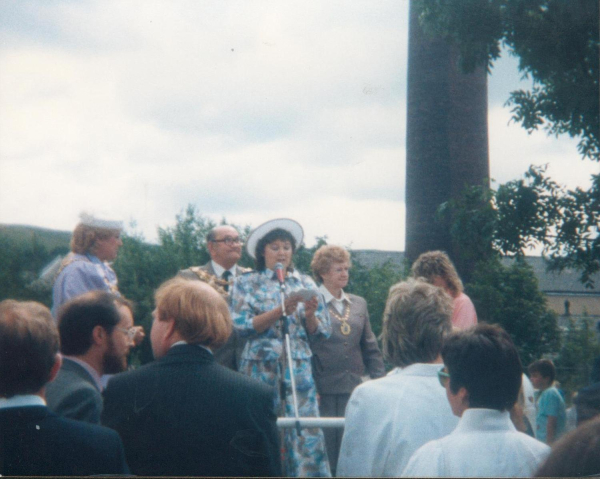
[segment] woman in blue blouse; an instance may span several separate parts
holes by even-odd
[[[293,267],[292,256],[303,237],[302,227],[291,219],[276,219],[261,225],[251,233],[246,246],[248,253],[256,260],[256,271],[239,276],[234,283],[231,299],[231,307],[234,324],[239,333],[248,339],[240,363],[239,371],[264,382],[274,387],[276,412],[281,416],[294,417],[294,411],[290,377],[286,362],[284,367],[282,359],[285,347],[282,330],[282,315],[287,323],[289,332],[299,414],[304,417],[319,417],[315,385],[311,368],[311,352],[308,341],[308,335],[327,337],[331,334],[330,320],[320,294],[313,295],[311,299],[303,299],[297,292],[303,290],[319,291],[313,280],[309,277],[300,273]],[[283,463],[285,474],[292,477],[303,477],[330,476],[330,472],[322,430],[317,428],[303,428],[299,437],[294,429],[284,429],[284,452]],[[284,272],[285,304],[283,308],[280,299],[280,286],[275,273],[276,263],[282,263]],[[280,397],[282,380],[285,392],[284,397]]]

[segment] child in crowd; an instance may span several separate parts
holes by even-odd
[[[550,445],[564,433],[566,425],[566,409],[564,401],[560,393],[553,385],[555,377],[555,367],[551,360],[545,359],[541,359],[531,364],[528,369],[531,382],[536,389],[540,392],[537,404],[536,427],[536,438]]]

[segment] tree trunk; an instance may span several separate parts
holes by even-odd
[[[408,83],[407,104],[406,213],[406,256],[412,263],[421,253],[432,250],[444,250],[451,256],[462,276],[470,276],[471,266],[461,260],[460,245],[453,244],[450,232],[451,220],[441,221],[436,219],[436,211],[443,202],[458,197],[465,186],[489,184],[489,163],[487,117],[487,73],[483,67],[470,74],[463,74],[458,63],[458,51],[443,38],[426,36],[420,27],[415,4],[411,1],[409,25]]]

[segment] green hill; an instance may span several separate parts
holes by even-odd
[[[32,246],[35,244],[42,246],[49,252],[57,250],[68,251],[71,237],[71,232],[55,230],[31,226],[21,225],[12,225],[0,224],[0,238],[4,238],[12,243],[19,244],[25,246]]]

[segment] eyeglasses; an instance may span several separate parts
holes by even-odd
[[[217,240],[213,240],[210,242],[216,243],[220,243],[220,242],[224,243],[228,246],[236,245],[239,244],[243,244],[243,241],[238,237],[234,238],[230,237],[228,237],[221,239]]]
[[[437,372],[439,382],[441,386],[445,388],[448,381],[449,381],[450,377],[449,373],[445,371],[445,367],[443,367]]]
[[[124,332],[127,336],[129,340],[133,340],[136,334],[136,328],[134,327],[128,329],[126,328],[116,326],[115,329],[120,330],[118,331]]]

